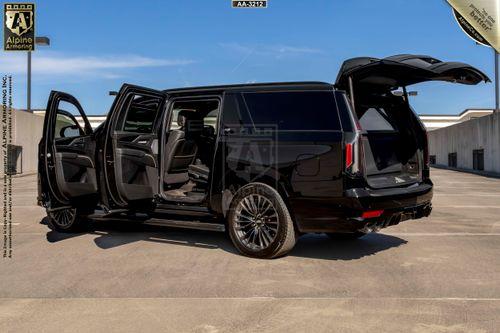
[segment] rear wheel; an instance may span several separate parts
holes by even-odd
[[[61,232],[74,232],[82,230],[86,219],[85,215],[80,214],[76,207],[70,207],[68,208],[64,208],[51,210],[47,210],[48,222],[51,229]]]
[[[260,258],[274,258],[287,254],[294,246],[297,238],[294,227],[293,222],[285,203],[277,191],[270,186],[260,183],[251,183],[238,190],[231,203],[228,216],[228,228],[231,239],[236,248],[242,253],[249,256]]]
[[[338,240],[354,240],[362,237],[366,235],[368,233],[361,232],[357,231],[359,232],[347,233],[327,233],[327,234],[331,239]]]

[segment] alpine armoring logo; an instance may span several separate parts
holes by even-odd
[[[35,4],[29,3],[6,3],[4,6],[4,51],[33,51],[35,43]]]

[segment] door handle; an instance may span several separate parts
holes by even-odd
[[[234,130],[231,128],[225,128],[224,130],[224,134],[226,135],[230,134],[234,134]]]

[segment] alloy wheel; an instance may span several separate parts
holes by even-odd
[[[241,199],[235,209],[235,233],[243,245],[251,250],[258,251],[267,248],[275,239],[278,233],[279,221],[278,214],[274,205],[269,199],[259,194],[251,194]]]
[[[76,216],[76,208],[63,208],[65,209],[61,209],[50,211],[50,217],[55,224],[59,227],[64,229],[67,228],[72,227],[70,226],[74,223]]]

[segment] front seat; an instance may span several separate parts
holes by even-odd
[[[200,132],[196,119],[192,119],[194,112],[189,110],[182,110],[178,112],[177,123],[180,128],[171,130],[165,147],[165,160],[164,182],[169,185],[178,184],[187,182],[189,178],[187,170],[189,165],[194,163],[198,148],[196,142],[195,143],[196,134]]]

